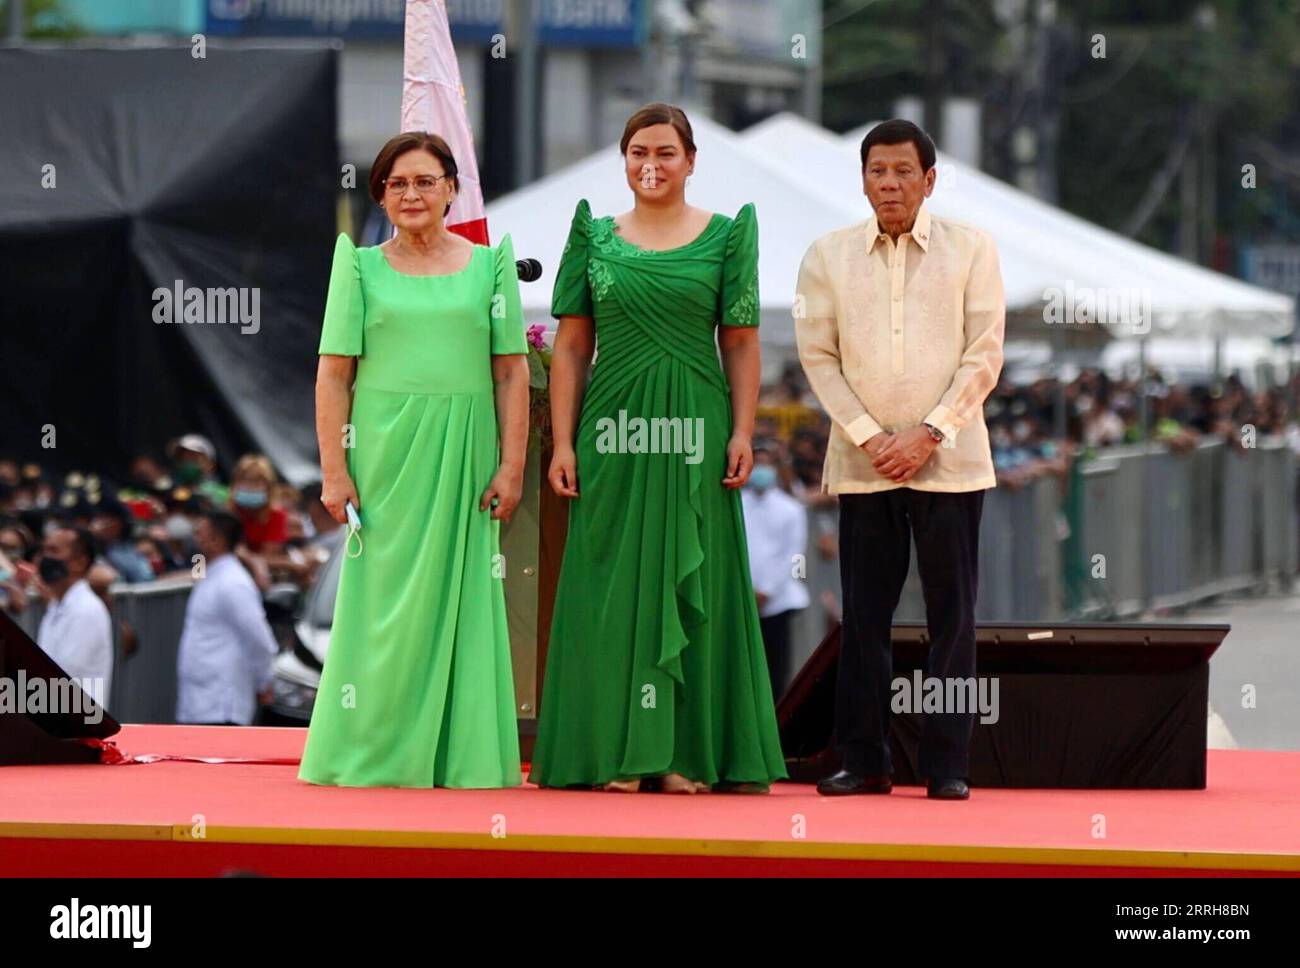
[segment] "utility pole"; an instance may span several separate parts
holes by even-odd
[[[803,116],[815,123],[820,124],[822,119],[822,96],[824,33],[823,23],[824,15],[820,4],[813,4],[813,11],[810,17],[809,32],[807,39],[808,48],[815,50],[815,57],[810,50],[809,63],[805,70],[801,93]]]
[[[945,96],[945,83],[947,70],[945,40],[945,0],[927,0],[926,13],[928,24],[926,35],[926,68],[924,82],[924,128],[936,144],[943,147],[943,111]]]
[[[660,29],[656,17],[655,0],[643,0],[643,44],[641,50],[641,73],[642,95],[641,100],[643,104],[660,100],[658,82],[658,67],[662,60],[662,46],[660,42]]]
[[[7,37],[10,43],[17,44],[23,40],[24,5],[23,0],[8,0]]]
[[[537,175],[538,120],[536,106],[542,102],[538,95],[537,46],[536,35],[536,0],[507,0],[505,10],[506,49],[514,61],[511,73],[514,96],[515,183],[517,188],[531,183]]]
[[[1053,50],[1056,40],[1055,0],[1038,0],[1037,12],[1035,61],[1037,72],[1037,102],[1035,116],[1037,131],[1037,179],[1041,198],[1054,205],[1058,202],[1057,150],[1060,122],[1059,92],[1056,88],[1052,74]]]

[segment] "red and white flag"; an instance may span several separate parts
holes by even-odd
[[[447,228],[473,242],[485,245],[489,243],[483,198],[463,85],[451,37],[448,17],[444,0],[407,0],[405,18],[403,88],[400,131],[426,131],[441,136],[450,147],[458,168],[459,191],[447,217]]]

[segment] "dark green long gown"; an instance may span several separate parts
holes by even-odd
[[[612,217],[592,218],[586,199],[578,203],[555,285],[551,314],[594,317],[598,354],[582,404],[575,442],[578,496],[569,502],[569,529],[557,592],[531,780],[543,786],[597,785],[613,780],[678,773],[698,782],[762,783],[786,776],[749,567],[740,493],[722,486],[732,419],[728,385],[714,340],[717,325],[755,326],[758,322],[757,226],[752,203],[731,219],[716,213],[701,236],[679,249],[645,251],[616,235]],[[681,418],[675,430],[650,418]],[[638,438],[636,417],[648,421]]]

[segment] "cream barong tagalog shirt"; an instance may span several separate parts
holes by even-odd
[[[831,493],[865,493],[903,487],[926,491],[961,492],[995,487],[996,480],[983,412],[984,400],[997,384],[1003,361],[1005,301],[995,244],[984,230],[933,216],[922,204],[911,232],[900,234],[897,243],[881,232],[875,217],[821,236],[809,247],[800,267],[793,311],[799,355],[812,388],[834,423],[827,449],[821,490]],[[860,445],[878,433],[904,430],[932,423],[946,438],[912,479],[901,485],[879,474]]]

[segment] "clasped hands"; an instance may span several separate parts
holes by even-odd
[[[861,448],[871,460],[876,471],[896,483],[906,483],[923,467],[939,444],[930,434],[923,424],[894,434],[881,431],[863,443]]]

